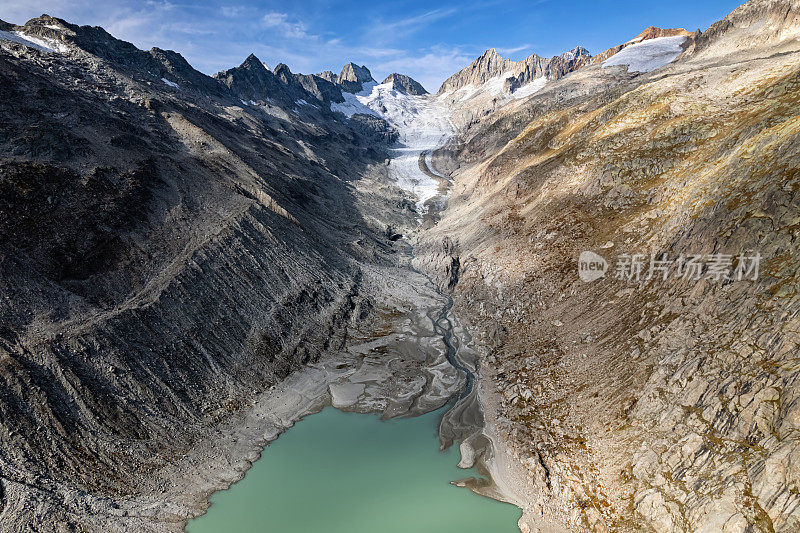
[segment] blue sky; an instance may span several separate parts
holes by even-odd
[[[517,60],[533,53],[550,57],[581,44],[595,54],[631,38],[649,25],[703,30],[738,6],[743,0],[602,1],[574,0],[567,2],[557,0],[453,2],[409,1],[390,2],[360,1],[335,3],[312,0],[278,2],[245,0],[225,2],[174,0],[0,0],[0,19],[19,24],[44,12],[80,24],[101,25],[114,35],[145,49],[155,46],[176,50],[184,55],[194,67],[209,74],[239,64],[251,51],[271,67],[285,61],[294,72],[310,73],[328,69],[337,71],[349,60],[369,66],[378,82],[394,70],[410,75],[434,92],[445,78],[466,65],[487,48],[496,47],[503,55]]]

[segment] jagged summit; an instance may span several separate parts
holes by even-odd
[[[247,102],[252,101],[265,102],[268,98],[279,99],[284,93],[284,85],[278,77],[264,65],[262,61],[252,53],[238,66],[215,74],[214,78],[230,89],[233,94],[240,99]]]
[[[258,70],[263,69],[269,70],[268,68],[255,54],[251,53],[243,62],[239,68],[254,69]]]
[[[280,63],[274,68],[273,73],[285,83],[290,83],[293,79],[293,75],[290,69],[285,63]]]
[[[393,73],[383,80],[382,84],[392,83],[393,89],[412,95],[424,95],[428,93],[422,85],[410,77],[399,73]]]
[[[365,66],[359,66],[349,61],[343,68],[337,79],[337,83],[347,92],[355,93],[360,92],[363,88],[363,84],[368,82],[375,81],[372,76],[370,70]]]
[[[590,52],[585,48],[581,46],[577,46],[571,50],[560,55],[561,58],[567,60],[574,60],[580,57],[586,56],[587,57],[591,57]]]
[[[337,75],[333,72],[329,70],[326,70],[322,72],[315,75],[316,76],[325,80],[331,83],[337,83]]]
[[[504,75],[508,76],[509,81],[507,88],[512,90],[537,78],[544,76],[550,79],[557,79],[585,65],[591,57],[588,51],[580,46],[564,54],[549,59],[533,54],[521,61],[515,61],[504,58],[493,48],[488,49],[469,65],[446,80],[439,89],[438,94],[456,90],[468,85],[480,85],[493,78]]]

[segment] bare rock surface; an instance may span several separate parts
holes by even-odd
[[[394,73],[383,80],[382,84],[391,83],[393,88],[404,93],[414,95],[424,95],[428,93],[421,84],[408,76],[402,74]]]
[[[454,182],[447,208],[417,246],[416,266],[438,278],[440,287],[454,286],[455,309],[485,352],[481,360],[484,432],[500,451],[486,462],[495,472],[494,490],[525,509],[531,531],[542,518],[576,531],[795,531],[800,526],[794,467],[798,452],[794,427],[798,372],[794,359],[800,310],[796,288],[798,257],[794,250],[798,212],[797,78],[800,67],[796,2],[752,2],[692,40],[683,55],[672,64],[644,75],[589,65],[547,86],[527,100],[508,105],[469,125],[457,144],[439,152],[438,169],[447,169]],[[675,269],[680,254],[730,255],[729,277],[716,277],[707,265],[696,278],[656,277],[634,281],[616,272],[621,255],[668,253]],[[607,275],[589,284],[578,279],[577,258],[588,249],[609,260]],[[747,280],[734,277],[736,265],[755,252],[761,255],[761,275]]]

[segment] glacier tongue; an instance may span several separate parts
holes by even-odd
[[[331,104],[332,110],[344,113],[348,117],[358,113],[375,115],[383,118],[399,131],[399,140],[397,146],[391,150],[390,177],[394,178],[398,186],[414,194],[417,198],[417,209],[421,214],[427,210],[425,203],[439,194],[440,181],[426,174],[420,170],[419,164],[421,156],[442,145],[455,131],[449,117],[450,111],[446,103],[436,97],[411,95],[395,90],[391,83],[379,85],[371,82],[364,85],[364,89],[356,94],[344,93],[345,102]]]

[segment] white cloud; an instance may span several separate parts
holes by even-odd
[[[497,48],[498,52],[502,55],[508,55],[525,50],[531,48],[531,44],[525,44],[518,46],[514,47],[502,48]]]
[[[367,31],[369,38],[376,42],[388,42],[400,37],[405,37],[423,29],[430,24],[450,16],[456,12],[455,8],[437,9],[416,15],[392,21],[387,21],[379,20],[370,25]]]
[[[228,6],[222,6],[221,11],[222,15],[227,18],[236,18],[240,16],[245,12],[245,8],[239,6],[232,5]]]
[[[307,27],[302,21],[290,20],[289,14],[278,12],[271,12],[264,15],[262,19],[263,26],[267,28],[277,28],[285,37],[300,39],[314,37],[307,33]]]

